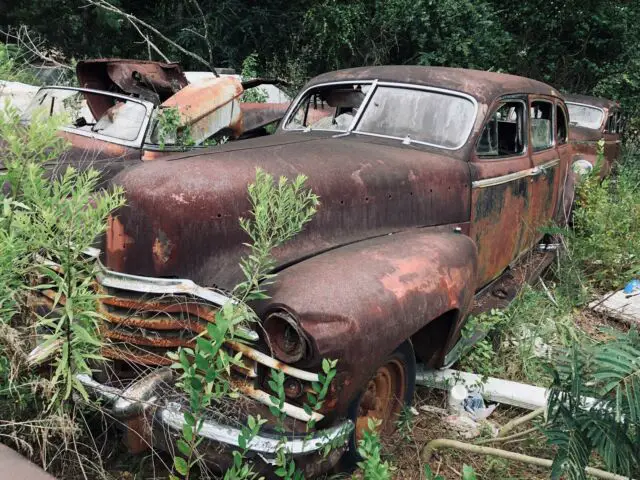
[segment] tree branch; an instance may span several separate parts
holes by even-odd
[[[105,0],[85,0],[86,3],[103,9],[121,16],[128,20],[130,23],[134,23],[138,26],[144,27],[152,32],[160,38],[184,54],[192,58],[205,65],[213,72],[215,76],[219,76],[211,63],[207,61],[199,55],[186,49],[174,41],[169,38],[157,29],[146,22],[133,15],[127,13]]]

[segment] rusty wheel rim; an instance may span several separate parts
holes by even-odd
[[[362,439],[365,431],[369,431],[368,424],[369,418],[377,419],[382,422],[379,428],[381,434],[391,433],[395,428],[396,422],[403,407],[406,393],[405,368],[403,363],[395,358],[379,368],[367,385],[359,404],[355,433],[357,442]]]

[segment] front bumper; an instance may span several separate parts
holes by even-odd
[[[77,377],[92,397],[102,402],[102,406],[109,414],[126,424],[143,416],[149,424],[158,424],[166,428],[164,432],[178,438],[184,426],[184,412],[179,402],[168,402],[162,407],[158,403],[162,385],[171,380],[172,372],[168,369],[159,369],[143,377],[124,389],[117,388],[101,384],[88,375],[78,375]],[[276,451],[284,445],[284,449],[295,457],[319,453],[327,446],[339,448],[344,445],[353,427],[349,420],[328,428],[315,431],[308,435],[287,434],[284,443],[281,436],[257,435],[248,445],[250,451],[258,455],[267,463],[274,463]],[[225,425],[211,418],[205,420],[199,434],[207,440],[227,448],[239,447],[238,438],[241,433],[240,428]]]

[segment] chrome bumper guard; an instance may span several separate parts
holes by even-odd
[[[113,416],[121,420],[127,420],[138,416],[157,405],[156,389],[162,383],[170,381],[172,373],[169,369],[159,369],[146,376],[124,389],[101,384],[88,375],[80,374],[77,378],[91,396],[102,401]],[[278,448],[283,448],[293,456],[319,453],[326,445],[341,446],[345,444],[353,426],[352,421],[345,421],[336,426],[314,432],[307,436],[297,436],[289,435],[284,444],[280,438],[261,435],[256,436],[249,444],[249,450],[261,455],[264,461],[271,463]],[[198,435],[210,441],[234,447],[239,447],[238,438],[241,433],[241,429],[222,424],[212,419],[206,419]],[[153,417],[177,433],[181,433],[185,422],[183,411],[178,403],[170,402],[163,407],[157,407]]]

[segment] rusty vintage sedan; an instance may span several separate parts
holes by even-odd
[[[208,442],[211,461],[223,468],[248,413],[260,413],[270,419],[268,370],[279,369],[286,375],[287,449],[309,476],[328,469],[344,454],[350,462],[358,458],[354,447],[372,417],[382,420],[382,432],[391,432],[403,407],[412,400],[417,362],[430,369],[453,364],[462,352],[461,330],[469,313],[489,309],[496,298],[507,301],[521,283],[542,270],[543,258],[529,270],[519,270],[543,236],[541,229],[562,214],[563,196],[572,157],[566,103],[555,89],[537,81],[510,75],[458,69],[409,66],[354,68],[312,78],[293,102],[274,135],[158,159],[121,172],[112,181],[126,190],[127,205],[112,215],[102,251],[95,257],[102,267],[96,283],[108,296],[101,300],[108,367],[81,380],[129,429],[132,449],[150,446],[169,448],[182,428],[184,405],[177,395],[158,395],[159,384],[173,382],[167,352],[188,344],[226,301],[242,274],[238,264],[248,240],[237,220],[248,212],[247,185],[255,179],[256,166],[276,176],[308,175],[308,185],[321,197],[320,209],[302,233],[275,252],[277,280],[269,288],[270,300],[253,305],[263,322],[247,334],[255,340],[249,345],[229,345],[242,353],[247,368],[233,373],[232,383],[241,395],[242,408],[206,419],[201,434]],[[304,393],[318,377],[323,359],[338,359],[338,373],[310,438],[305,437]],[[269,422],[250,446],[256,461],[272,462],[279,437]],[[338,441],[347,432],[347,439],[325,459],[319,453],[327,443]],[[155,397],[152,409],[144,402]]]
[[[575,152],[575,160],[580,162],[587,169],[596,165],[597,155],[597,145],[600,140],[604,140],[604,161],[600,167],[600,173],[602,177],[607,176],[612,167],[619,157],[621,152],[621,139],[624,127],[624,119],[619,102],[607,99],[589,96],[568,94],[564,96],[569,113],[569,136]]]

